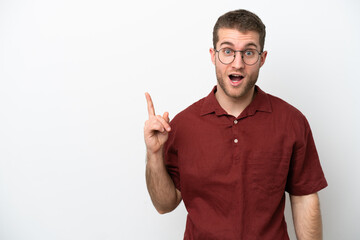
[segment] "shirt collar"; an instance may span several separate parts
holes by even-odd
[[[271,102],[270,104],[269,96],[257,86],[255,86],[255,93],[256,93],[255,97],[251,103],[246,107],[242,113],[241,112],[240,118],[253,115],[258,111],[265,112],[272,112]],[[214,86],[214,87],[210,93],[205,99],[201,108],[200,113],[201,116],[212,113],[214,113],[218,116],[224,115],[228,115],[226,111],[221,107],[217,100],[215,96],[215,94],[217,90],[217,86]]]

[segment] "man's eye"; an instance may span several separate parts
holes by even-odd
[[[223,50],[224,54],[228,55],[232,55],[233,54],[233,50],[231,49],[225,49]]]
[[[254,55],[255,54],[253,50],[246,50],[244,54],[246,54],[244,55],[249,57]]]

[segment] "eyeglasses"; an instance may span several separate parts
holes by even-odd
[[[253,65],[257,63],[260,57],[260,55],[264,52],[259,52],[255,49],[247,49],[242,51],[238,50],[234,50],[230,48],[222,48],[219,50],[215,50],[218,54],[218,58],[220,62],[224,64],[228,64],[232,63],[235,59],[236,55],[236,52],[239,52],[241,54],[241,58],[245,65]]]

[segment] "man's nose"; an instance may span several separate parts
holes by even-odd
[[[245,64],[244,63],[242,58],[242,54],[239,52],[235,52],[235,56],[234,56],[235,58],[233,62],[232,63],[232,67],[236,68],[237,69],[243,68]]]

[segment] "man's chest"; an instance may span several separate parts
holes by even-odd
[[[283,192],[285,188],[286,180],[291,158],[294,141],[292,136],[286,126],[279,126],[271,121],[255,121],[249,122],[250,119],[236,120],[236,118],[225,121],[210,121],[198,122],[191,125],[187,126],[186,133],[181,135],[181,146],[178,150],[179,166],[182,184],[182,189],[187,189],[200,192],[204,191],[204,187],[211,188],[215,191],[223,191],[220,189],[230,189],[232,185],[234,192],[240,188],[246,191],[256,190],[268,194],[278,191]]]

